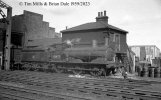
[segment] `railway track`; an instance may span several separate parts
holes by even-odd
[[[37,90],[41,91],[42,89],[42,87],[45,91],[58,92],[62,94],[67,94],[71,96],[74,95],[78,97],[85,97],[89,99],[89,97],[93,97],[98,99],[95,100],[104,100],[108,98],[111,98],[108,100],[112,100],[112,99],[116,100],[120,100],[121,97],[124,100],[161,100],[161,93],[158,91],[154,91],[152,92],[144,90],[139,89],[140,87],[152,85],[151,84],[150,82],[140,81],[128,80],[108,79],[89,79],[91,80],[84,79],[80,79],[65,77],[60,77],[59,75],[55,75],[51,77],[51,74],[30,73],[21,72],[9,73],[5,72],[2,74],[1,72],[0,76],[1,80],[11,82],[15,82],[19,83],[24,84],[30,89],[36,88],[34,89]]]
[[[135,98],[134,100],[137,98],[142,98],[144,100],[144,99],[146,100],[150,99],[148,100],[158,100],[160,99],[160,94],[161,96],[160,92],[159,94],[156,92],[143,91],[139,90],[138,92],[138,90],[132,91],[127,89],[123,89],[111,87],[96,87],[95,85],[95,87],[87,85],[88,86],[81,86],[78,84],[80,86],[75,85],[71,85],[65,84],[62,85],[54,84],[53,83],[51,87],[51,84],[44,84],[46,85],[42,84],[34,83],[31,82],[27,85],[31,84],[29,85],[34,85],[34,87],[36,86],[37,88],[35,89],[38,89],[44,87],[47,89],[53,89],[53,90],[61,92],[62,91],[67,91],[68,93],[71,92],[78,93],[79,91],[79,95],[86,96],[81,94],[87,94],[88,92],[88,95],[92,96],[92,97],[97,95],[97,97],[104,97],[104,98],[112,96],[110,97],[117,97],[118,99],[119,95],[122,97]],[[54,87],[52,86],[54,85]],[[159,97],[157,97],[158,95]],[[156,99],[157,98],[159,99]]]
[[[16,73],[17,71],[14,71],[16,72],[12,74],[10,73],[8,74],[7,72],[6,74],[4,73],[3,72],[3,76],[14,77],[18,78],[19,77],[22,79],[24,76],[24,79],[29,78],[28,81],[29,79],[32,80],[38,80],[36,79],[47,81],[51,80],[55,80],[55,78],[58,79],[57,77],[59,77],[60,80],[62,75],[64,79],[65,78],[68,78],[66,79],[72,80],[72,79],[74,80],[89,81],[94,82],[113,83],[113,82],[126,83],[134,84],[136,83],[140,85],[148,85],[152,83],[152,82],[147,81],[139,80],[132,80],[116,79],[112,78],[104,79],[96,79],[96,78],[88,80],[83,78],[83,79],[80,78],[79,80],[76,78],[71,78],[67,76],[69,75],[55,74],[47,74],[36,72],[31,72],[33,73],[28,72],[18,71],[19,72],[17,73]],[[157,82],[157,83],[161,83],[161,82]],[[154,80],[153,82],[156,83]],[[31,74],[34,73],[33,75]],[[66,77],[63,76],[65,75]],[[43,76],[42,78],[40,77]]]
[[[110,85],[111,86],[115,85],[113,86],[116,87],[123,87],[129,89],[133,89],[141,87],[150,85],[150,82],[140,82],[136,81],[136,82],[133,80],[134,81],[130,80],[113,80],[109,79],[108,81],[106,80],[98,80],[92,79],[94,80],[81,79],[71,78],[65,77],[63,78],[59,77],[59,79],[56,75],[57,78],[51,77],[51,74],[49,77],[48,75],[46,76],[40,77],[42,76],[37,77],[39,76],[35,76],[30,74],[28,74],[32,76],[29,77],[24,75],[23,77],[19,74],[20,79],[19,80],[18,76],[9,77],[8,76],[8,80],[17,81],[15,80],[19,81],[17,80],[21,81],[26,80],[27,77],[28,77],[27,81],[30,83],[32,82],[36,82],[44,84],[48,83],[52,83],[50,82],[53,81],[52,84],[56,84],[65,83],[63,84],[67,83],[72,84],[87,85],[87,84],[95,86],[95,85],[100,86],[101,86],[105,87]],[[5,81],[7,78],[5,77],[4,77]]]
[[[23,73],[23,77],[19,75],[20,76],[15,76],[17,75],[13,76],[12,74],[12,78],[10,75],[8,78],[10,80],[16,81],[17,80],[22,81],[24,79],[25,81],[28,76],[28,81],[31,82],[45,83],[50,83],[52,81],[54,82],[52,82],[53,84],[66,83],[74,84],[85,85],[89,84],[92,85],[103,86],[105,87],[109,85],[116,85],[114,86],[119,87],[119,85],[125,85],[123,86],[129,89],[138,88],[143,86],[150,85],[150,83],[148,82],[140,82],[132,80],[120,80],[116,79],[118,80],[112,79],[104,80],[100,79],[102,80],[92,79],[89,80],[85,79],[79,79],[75,78],[63,77],[64,78],[60,77],[58,79],[58,76],[52,77],[50,76],[52,75],[43,76],[43,78],[40,77],[42,76],[37,76],[29,74],[31,75],[27,76],[26,77]],[[7,79],[5,75],[4,78],[5,79]],[[56,80],[58,81],[55,81]]]
[[[8,85],[0,84],[0,93],[11,96],[14,98],[20,97],[19,98],[18,100],[23,100],[21,99],[26,100],[93,100],[89,98],[80,97],[65,95],[60,94],[55,92],[44,91],[33,88],[29,87],[31,88],[25,86],[23,87],[12,86]]]

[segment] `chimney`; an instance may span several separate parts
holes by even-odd
[[[100,17],[100,12],[98,12],[98,17]]]
[[[101,18],[103,16],[103,12],[101,12]]]
[[[99,22],[100,21],[108,24],[108,16],[106,16],[106,9],[103,14],[103,12],[98,12],[98,16],[96,18],[96,22]]]
[[[106,16],[106,9],[104,12],[104,16]]]

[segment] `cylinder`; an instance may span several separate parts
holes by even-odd
[[[154,77],[154,68],[150,68],[150,74],[149,72],[150,76],[149,74],[150,77]]]
[[[141,76],[141,66],[137,66],[137,70],[138,76]]]
[[[148,67],[146,65],[143,69],[143,77],[148,77]]]
[[[157,76],[159,79],[161,75],[160,74],[160,67],[158,67],[157,69],[158,73]]]
[[[154,77],[159,78],[160,78],[160,67],[158,67],[154,69]]]
[[[158,72],[157,68],[154,68],[154,77],[157,78],[158,76]]]
[[[151,68],[149,66],[148,71],[148,77],[151,77]]]
[[[154,68],[152,68],[151,72],[152,70],[152,79],[154,76]]]

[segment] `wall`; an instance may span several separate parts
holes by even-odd
[[[79,43],[80,44],[85,44],[83,45],[78,45],[80,46],[84,46],[82,47],[86,46],[90,46],[92,45],[92,41],[95,40],[97,40],[97,45],[104,45],[105,43],[105,35],[107,34],[103,33],[107,30],[103,29],[105,30],[100,30],[88,31],[84,31],[80,32],[82,31],[77,32],[79,31],[74,32],[62,33],[62,39],[63,41],[67,40],[71,40],[74,39],[79,38],[81,39]],[[122,52],[126,52],[127,48],[126,39],[126,34],[120,34],[119,33],[114,31],[113,33],[112,31],[112,33],[117,34],[119,34],[120,37],[120,51]],[[110,36],[110,38],[113,38],[114,35],[112,34]],[[109,39],[110,44],[112,41],[112,39]]]
[[[55,28],[53,28],[49,27],[49,29],[48,36],[54,38],[56,34],[55,33]]]
[[[32,40],[41,38],[42,30],[43,30],[42,27],[43,29],[42,23],[43,25],[42,19],[43,21],[43,16],[39,14],[34,13],[26,11],[24,11],[24,16],[25,20],[24,24],[25,30],[26,34],[25,32],[26,36],[26,40]]]
[[[160,57],[160,49],[156,47],[155,48],[155,57]]]
[[[92,41],[95,40],[97,40],[98,45],[99,43],[103,43],[104,42],[104,38],[103,31],[85,31],[83,32],[78,32],[64,33],[62,35],[62,41],[76,39],[76,38],[80,38],[81,39],[79,43],[80,44],[85,44],[83,45],[81,46],[87,46],[92,45]]]
[[[145,47],[146,51],[146,59],[149,61],[155,57],[154,46],[147,46]]]
[[[146,60],[146,56],[147,54],[144,46],[141,46],[140,49],[140,59],[141,61],[145,61]]]
[[[24,15],[23,13],[24,19],[24,24],[25,40],[25,46],[28,46],[28,42],[31,42],[35,40],[47,38],[54,38],[54,36],[56,33],[54,28],[53,28],[54,30],[51,30],[51,27],[49,27],[49,23],[44,21],[43,20],[43,15],[27,11],[24,11]]]
[[[156,57],[159,57],[160,49],[158,48],[154,45],[148,45],[150,46],[147,45],[145,46],[131,46],[131,50],[134,52],[135,52],[137,58],[138,56],[141,61],[145,60],[143,59],[145,56],[146,60],[147,61],[152,62],[150,61]]]
[[[126,52],[128,47],[127,45],[126,38],[126,34],[120,34],[120,51],[122,52]]]
[[[135,53],[136,57],[139,57],[140,59],[140,47],[130,47],[133,52]]]
[[[43,20],[42,25],[42,27],[41,38],[45,38],[43,37],[48,38],[49,37],[48,32],[49,34],[49,23],[48,22],[44,22]]]
[[[13,33],[14,32],[20,32],[18,33],[22,32],[23,34],[24,30],[24,17],[25,16],[21,15],[16,16],[18,15],[12,17],[12,29],[11,27]]]

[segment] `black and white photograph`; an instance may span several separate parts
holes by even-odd
[[[161,100],[161,0],[0,0],[0,100]]]

